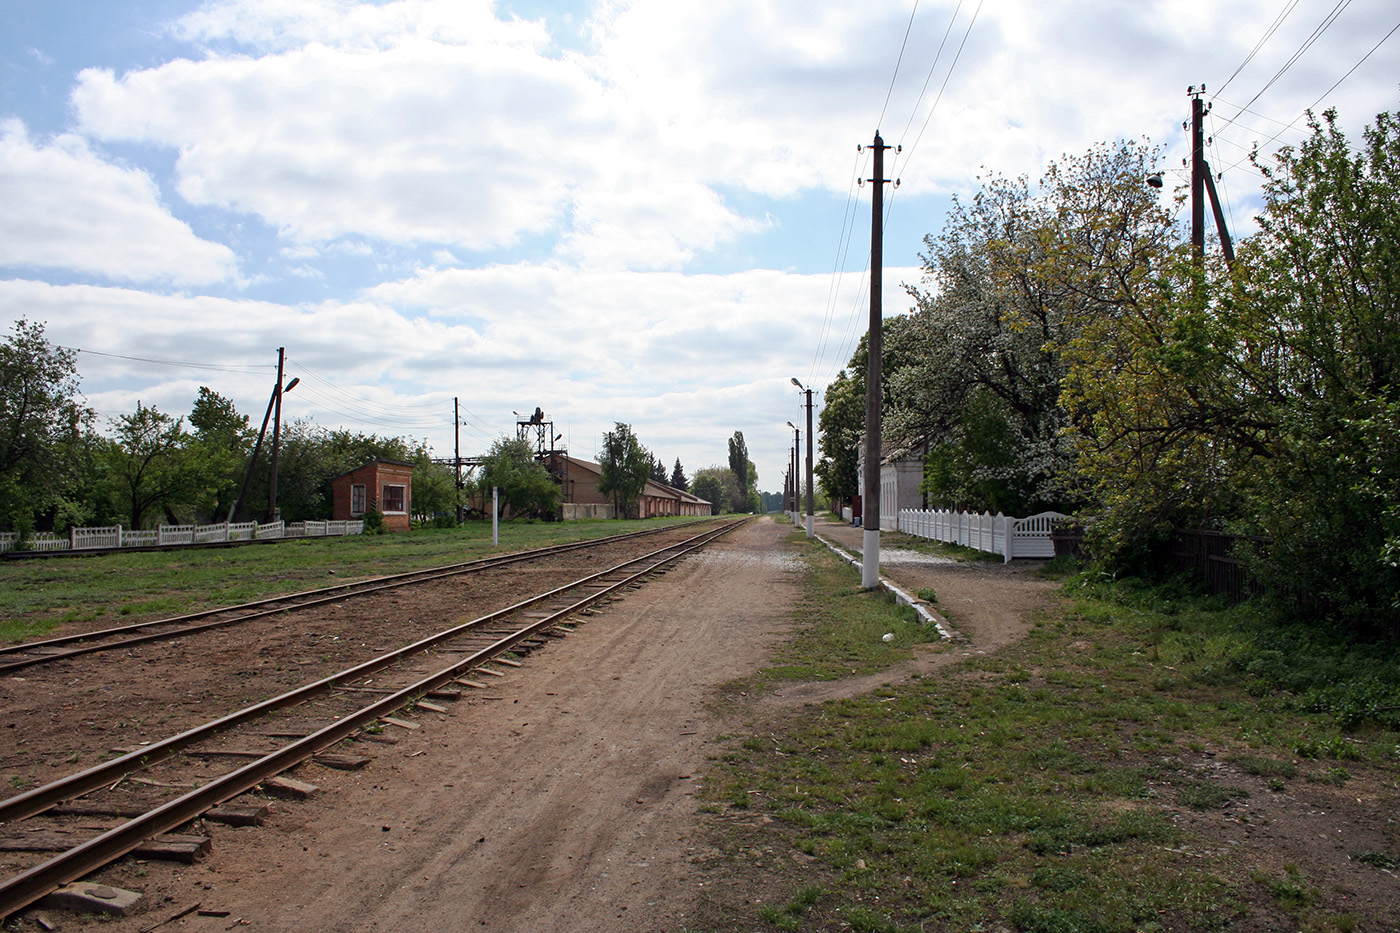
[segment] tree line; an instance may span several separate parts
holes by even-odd
[[[1175,213],[1146,183],[1162,154],[1145,141],[1101,145],[1050,165],[1036,187],[1023,178],[987,177],[970,200],[957,201],[941,234],[925,237],[922,283],[909,289],[914,309],[884,322],[883,415],[891,445],[925,457],[923,489],[932,505],[1024,514],[1054,508],[1083,518],[1095,557],[1116,569],[1141,570],[1151,565],[1175,528],[1211,528],[1254,537],[1265,543],[1239,553],[1275,600],[1367,630],[1393,630],[1400,607],[1400,137],[1395,116],[1381,113],[1354,147],[1329,112],[1310,119],[1309,137],[1267,162],[1256,152],[1252,161],[1263,176],[1263,207],[1256,232],[1238,242],[1234,264],[1193,249]],[[859,492],[855,453],[864,425],[864,344],[825,393],[818,472],[826,495],[846,498]]]
[[[215,523],[229,518],[267,520],[270,515],[270,437],[264,440],[256,470],[251,468],[259,432],[233,402],[207,386],[200,388],[189,414],[177,416],[138,401],[135,411],[110,420],[105,433],[97,429],[97,414],[82,403],[75,352],[48,342],[42,324],[20,319],[0,346],[0,529],[62,531],[72,526],[121,524],[138,529],[160,524]],[[561,498],[560,486],[525,438],[500,437],[492,444],[478,471],[459,482],[452,468],[433,461],[426,444],[406,438],[328,428],[300,418],[281,426],[275,506],[286,521],[326,519],[332,512],[331,480],[373,459],[391,459],[414,464],[411,510],[417,523],[455,524],[460,510],[481,513],[490,508],[493,489],[499,490],[503,515],[557,517]],[[709,467],[690,479],[678,457],[669,471],[661,458],[641,444],[630,425],[619,423],[603,437],[601,492],[613,495],[619,517],[632,515],[648,480],[662,483],[711,501],[718,511],[757,511],[756,474],[739,431],[729,441],[731,465],[741,464],[745,481],[741,486],[731,468]]]
[[[138,529],[158,524],[213,523],[227,520],[237,501],[236,519],[268,519],[270,438],[263,443],[259,470],[247,472],[259,433],[231,401],[209,387],[200,387],[189,414],[177,416],[138,401],[135,411],[110,420],[107,433],[98,432],[96,413],[82,404],[74,351],[49,343],[41,324],[20,320],[0,347],[0,527],[25,533],[34,530],[63,530],[70,526],[119,524]],[[276,505],[286,521],[325,519],[331,515],[331,480],[376,457],[414,463],[413,513],[421,519],[453,511],[456,495],[452,471],[432,462],[426,446],[408,439],[327,428],[299,418],[281,426]]]

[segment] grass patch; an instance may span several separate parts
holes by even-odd
[[[107,619],[128,622],[178,614],[371,577],[461,562],[494,554],[659,527],[688,519],[650,519],[642,521],[508,522],[500,525],[501,548],[492,548],[490,522],[470,523],[460,528],[417,530],[401,534],[289,540],[228,548],[99,554],[0,561],[0,644],[40,638],[61,624]]]
[[[793,541],[806,547],[809,592],[797,609],[797,635],[776,652],[773,663],[759,674],[759,682],[828,680],[882,670],[897,661],[910,657],[914,646],[939,641],[938,632],[923,623],[911,607],[898,605],[893,595],[882,589],[862,590],[849,565],[825,548],[794,535]],[[886,634],[893,636],[888,642],[883,639]]]
[[[916,679],[755,724],[753,736],[729,736],[705,785],[723,851],[779,852],[765,867],[766,883],[791,893],[820,884],[822,896],[808,905],[757,908],[731,904],[733,917],[715,928],[916,930],[1122,931],[1177,929],[1276,928],[1283,915],[1297,928],[1354,929],[1355,917],[1329,910],[1324,896],[1295,870],[1259,875],[1241,854],[1180,828],[1172,813],[1216,811],[1251,797],[1238,771],[1276,791],[1301,774],[1295,756],[1347,763],[1349,768],[1393,766],[1398,738],[1384,717],[1367,716],[1367,729],[1351,732],[1336,706],[1305,701],[1357,647],[1317,637],[1287,642],[1308,656],[1273,656],[1260,616],[1171,589],[1145,590],[1076,575],[1065,583],[1070,598],[1022,642],[995,655],[971,658],[939,676]],[[807,600],[797,609],[798,633],[774,665],[749,684],[757,690],[779,679],[847,676],[892,663],[902,655],[877,641],[880,631],[909,632],[900,608],[856,589],[855,571],[810,549]],[[1336,697],[1361,689],[1378,706],[1400,677],[1368,662],[1353,673],[1365,686],[1343,678],[1326,685]],[[1307,780],[1339,786],[1353,776],[1336,765],[1315,772]],[[1277,661],[1297,693],[1261,680]],[[1389,855],[1368,851],[1353,858],[1389,871]],[[1200,767],[1202,754],[1229,764],[1237,773]],[[804,867],[781,869],[785,850]]]

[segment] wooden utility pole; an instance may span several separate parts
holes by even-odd
[[[285,355],[285,348],[278,348],[277,380],[274,401],[275,405],[272,448],[270,466],[268,522],[277,522],[279,515],[276,500],[279,463],[280,443],[281,399],[282,398]]]
[[[1202,99],[1206,89],[1203,85],[1187,88],[1192,101],[1191,134],[1191,241],[1196,261],[1203,261],[1205,236],[1205,199],[1208,194],[1223,254],[1228,266],[1233,266],[1234,252],[1211,170],[1205,156],[1204,115],[1208,108]]]
[[[873,154],[872,198],[870,307],[869,311],[866,407],[866,436],[863,496],[862,588],[869,589],[879,585],[880,489],[880,471],[882,455],[882,255],[883,187],[889,180],[884,178],[883,153],[888,148],[877,130],[872,146]]]
[[[462,492],[463,486],[461,472],[462,464],[460,450],[460,427],[459,398],[454,396],[454,465],[455,469],[454,490],[455,519],[457,525],[461,525],[463,521]]]

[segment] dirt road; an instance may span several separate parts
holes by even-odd
[[[279,805],[269,827],[243,830],[212,826],[214,852],[201,863],[177,873],[128,863],[102,873],[107,883],[143,889],[160,906],[102,929],[138,931],[195,903],[225,916],[186,915],[161,930],[353,931],[448,930],[649,930],[676,926],[702,888],[691,867],[694,798],[712,729],[704,710],[717,684],[751,673],[786,629],[791,606],[799,595],[798,566],[785,542],[790,528],[767,519],[750,524],[659,580],[615,603],[562,642],[528,658],[521,670],[494,682],[483,698],[410,734],[396,729],[397,744],[365,745],[377,759],[363,771],[348,774],[309,766],[296,776],[323,786],[316,799]]]

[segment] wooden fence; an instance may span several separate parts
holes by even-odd
[[[100,527],[72,528],[65,534],[41,532],[32,535],[23,543],[26,551],[83,551],[138,547],[159,547],[292,538],[353,535],[363,533],[363,520],[349,521],[314,521],[287,523],[281,521],[263,524],[253,522],[204,525],[162,525],[153,530],[129,530],[120,525]],[[16,533],[0,533],[0,553],[15,550],[19,543]]]
[[[1225,595],[1234,603],[1239,603],[1261,592],[1261,588],[1248,572],[1247,561],[1240,556],[1250,550],[1256,551],[1268,544],[1267,539],[1206,530],[1178,530],[1173,533],[1170,554],[1171,559],[1178,569],[1195,574],[1202,578],[1210,594]]]
[[[945,510],[900,510],[897,529],[909,534],[1002,555],[1006,563],[1015,558],[1049,558],[1056,555],[1052,535],[1055,523],[1067,517],[1057,512],[1045,512],[1022,519],[1001,514],[960,512]]]

